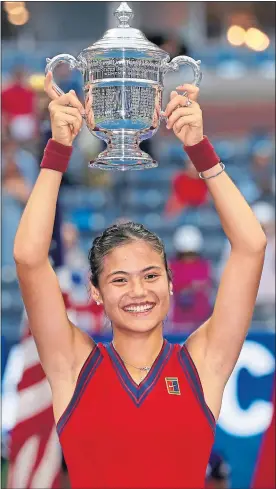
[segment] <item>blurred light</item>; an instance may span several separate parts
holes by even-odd
[[[15,1],[13,2],[4,2],[4,9],[7,13],[11,13],[20,8],[25,8],[25,2],[19,2]]]
[[[229,42],[231,44],[235,46],[241,46],[245,41],[245,37],[246,33],[245,29],[237,25],[233,25],[228,29],[227,34],[227,39]]]
[[[21,5],[17,6],[8,12],[8,18],[13,16],[17,16],[23,14],[25,10],[26,10],[24,5]]]
[[[43,91],[44,87],[45,74],[35,73],[29,77],[29,83],[32,88],[33,89],[37,91]]]
[[[16,25],[23,25],[28,22],[29,18],[29,13],[25,8],[18,14],[13,14],[13,12],[8,15],[8,19],[11,24]]]
[[[245,39],[245,43],[247,46],[253,50],[258,51],[263,51],[269,47],[270,41],[267,35],[263,33],[263,32],[256,28],[251,28],[246,31]]]

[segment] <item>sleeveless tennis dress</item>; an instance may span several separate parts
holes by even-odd
[[[97,344],[82,367],[72,399],[57,424],[57,429],[68,469],[72,489],[198,489],[204,487],[206,469],[214,440],[215,420],[205,401],[198,373],[185,345],[172,345],[165,339],[162,348],[146,378],[138,385],[133,381],[120,357],[111,344]]]

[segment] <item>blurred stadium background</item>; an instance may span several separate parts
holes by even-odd
[[[148,38],[174,57],[182,53],[202,61],[203,77],[200,96],[206,134],[211,138],[229,173],[260,219],[268,238],[266,261],[252,325],[237,365],[226,388],[214,449],[207,476],[207,487],[256,488],[273,488],[275,448],[273,433],[273,398],[275,359],[275,25],[275,3],[263,1],[251,2],[137,2],[129,2],[135,14],[132,25],[142,30]],[[101,37],[106,29],[116,26],[113,14],[119,2],[33,2],[1,2],[2,28],[2,367],[2,487],[69,487],[65,477],[60,478],[60,456],[56,439],[51,438],[52,421],[49,396],[45,394],[43,403],[35,390],[43,380],[43,373],[37,376],[38,362],[28,332],[12,256],[13,240],[25,204],[38,172],[43,149],[51,134],[47,107],[49,102],[43,91],[45,59],[61,53],[76,55]],[[180,342],[207,317],[211,310],[222,268],[228,253],[228,246],[217,216],[204,187],[192,170],[177,139],[161,124],[158,134],[143,144],[146,150],[159,161],[159,168],[140,172],[113,173],[87,169],[87,162],[102,149],[101,143],[84,127],[75,142],[70,168],[63,181],[51,249],[51,256],[59,277],[70,317],[81,327],[99,339],[110,339],[110,328],[103,312],[90,301],[88,290],[88,269],[86,257],[94,237],[107,226],[119,220],[141,221],[164,240],[177,285],[174,302],[164,329],[169,339]],[[82,80],[80,74],[61,67],[56,74],[64,91],[73,88],[82,101]],[[181,83],[190,81],[191,73],[184,68],[167,76],[164,97],[165,105],[172,89]],[[8,461],[14,472],[8,486],[6,480]],[[34,436],[38,442],[30,448]],[[50,429],[45,436],[45,422]],[[45,462],[48,470],[40,470]]]

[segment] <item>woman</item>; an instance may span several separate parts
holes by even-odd
[[[198,89],[187,84],[178,89],[187,92],[192,103],[188,105],[186,97],[173,92],[166,110],[168,126],[182,142],[198,170],[203,172],[225,231],[232,245],[232,250],[221,281],[213,313],[209,319],[190,336],[183,347],[170,345],[162,336],[162,325],[168,311],[173,287],[163,245],[159,238],[139,224],[130,223],[111,227],[95,240],[89,254],[93,299],[103,305],[113,327],[113,342],[106,346],[97,344],[68,320],[57,280],[48,260],[48,255],[55,214],[55,208],[62,176],[67,167],[74,138],[81,129],[83,108],[73,92],[58,97],[53,89],[51,74],[47,74],[45,89],[53,100],[49,106],[52,128],[52,138],[46,148],[41,171],[24,212],[15,240],[14,253],[22,294],[42,364],[52,389],[54,416],[73,488],[163,489],[203,487],[206,469],[214,438],[215,422],[219,414],[224,386],[236,362],[250,323],[263,264],[266,242],[265,235],[249,207],[222,167],[209,142],[203,135],[202,113],[197,103]]]

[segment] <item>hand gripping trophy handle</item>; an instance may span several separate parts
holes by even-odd
[[[178,56],[174,58],[168,63],[165,63],[164,68],[165,72],[172,71],[177,71],[181,65],[185,64],[191,66],[192,70],[193,68],[194,78],[192,84],[198,87],[202,78],[202,73],[200,68],[201,62],[200,60],[196,61],[192,58],[187,56]],[[161,112],[161,116],[163,120],[167,120],[167,118],[164,114],[164,112]],[[180,94],[184,96],[186,95],[182,94]]]
[[[45,73],[46,74],[50,71],[52,72],[54,77],[54,71],[57,66],[63,63],[65,63],[69,65],[70,70],[77,69],[83,74],[85,70],[86,66],[85,65],[85,60],[77,60],[74,56],[67,54],[61,54],[56,56],[51,59],[50,58],[46,58],[47,66],[46,64]],[[62,89],[58,86],[54,79],[53,80],[53,87],[55,91],[56,91],[58,95],[63,95],[64,93]]]

